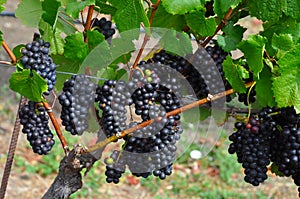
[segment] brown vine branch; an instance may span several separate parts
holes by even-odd
[[[115,141],[135,131],[143,128],[151,124],[156,120],[152,119],[151,119],[133,127],[127,129],[121,132],[118,135],[114,135],[94,145],[85,151],[84,153],[89,153],[102,148],[104,147],[111,142]],[[174,110],[167,113],[166,116],[167,117],[179,114],[183,112],[202,105],[208,102],[216,101],[217,100],[223,97],[234,93],[235,92],[232,88],[223,92],[219,93],[216,94],[211,97],[209,97],[196,101],[184,106]],[[255,82],[251,82],[246,84],[246,88],[247,88],[251,87],[254,83]]]
[[[230,8],[224,17],[221,22],[216,29],[214,33],[214,35],[207,37],[203,43],[200,45],[203,47],[205,47],[211,40],[224,26],[225,25],[228,23],[228,20],[231,15],[233,11],[233,10],[234,9]]]
[[[90,31],[91,26],[91,22],[94,8],[94,5],[90,5],[88,11],[88,13],[85,25],[85,31],[86,33],[89,29]],[[84,41],[87,43],[87,38],[85,35]]]
[[[135,61],[132,67],[134,69],[135,69],[141,57],[143,52],[146,45],[149,40],[149,37],[146,32],[145,35],[145,36],[142,44],[137,56],[136,57]],[[150,7],[152,7],[151,14],[149,20],[149,25],[151,28],[155,14],[161,1],[160,0],[156,0],[158,1],[153,5]],[[130,74],[130,80],[133,73],[133,70]]]
[[[8,46],[6,42],[4,41],[2,41],[2,45],[5,50],[6,51],[8,55],[11,59],[12,64],[15,64],[17,61],[16,57],[12,51]]]
[[[20,109],[26,102],[27,101],[25,97],[21,96],[16,116],[16,118],[12,135],[10,144],[7,158],[1,184],[0,193],[0,198],[3,199],[5,196],[7,186],[8,182],[14,157],[18,139],[20,130],[20,124],[19,111]]]
[[[52,109],[48,103],[46,102],[42,102],[43,105],[45,109],[46,109],[49,116],[51,120],[56,132],[59,139],[60,140],[65,153],[66,154],[70,153],[68,152],[70,151],[66,141],[62,133],[58,123],[52,111]]]

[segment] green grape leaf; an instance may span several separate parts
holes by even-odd
[[[289,34],[281,34],[277,35],[275,32],[272,38],[272,47],[276,50],[289,51],[294,45],[293,39],[291,35]]]
[[[69,35],[65,38],[66,43],[65,44],[64,49],[64,53],[65,57],[69,59],[79,61],[77,62],[82,62],[86,57],[88,53],[88,47],[84,40],[83,34],[79,32],[76,32],[76,33]]]
[[[3,34],[0,30],[0,42],[1,44],[3,40],[2,36]]]
[[[16,17],[20,19],[24,25],[31,27],[38,27],[40,19],[41,19],[43,12],[42,7],[42,3],[41,1],[31,0],[22,0],[18,6],[15,12]]]
[[[40,22],[39,28],[40,26],[40,31],[41,35],[44,40],[49,42],[51,46],[50,45],[51,54],[63,54],[64,50],[64,41],[62,37],[61,39],[61,31],[58,29],[53,30],[52,26],[42,20]]]
[[[260,105],[264,107],[267,106],[272,107],[276,105],[276,102],[275,102],[273,90],[269,88],[272,88],[272,74],[269,67],[264,67],[261,73],[260,74],[260,78],[255,80],[256,82],[256,88],[255,86],[256,94],[257,98]]]
[[[126,63],[130,60],[131,56],[131,52],[133,52],[135,51],[135,47],[132,41],[127,39],[128,38],[124,37],[124,33],[121,33],[121,37],[112,39],[110,49],[113,59],[114,58],[116,59],[112,61],[115,63]]]
[[[162,3],[163,6],[165,7],[166,11],[174,15],[177,14],[185,14],[191,11],[195,10],[204,9],[204,5],[201,2],[201,0],[163,0]]]
[[[104,41],[105,39],[104,35],[99,32],[100,31],[94,30],[90,30],[88,31],[87,32],[88,46],[89,50],[90,50],[94,49],[97,45]]]
[[[294,106],[297,113],[300,113],[300,61],[299,57],[300,51],[300,45],[298,45],[288,52],[280,59],[278,61],[280,76],[273,78],[273,88],[275,99],[275,100],[280,108],[281,107]]]
[[[229,52],[233,50],[237,49],[237,46],[241,41],[243,37],[243,33],[247,30],[239,25],[234,25],[234,23],[233,22],[229,22],[229,24],[222,29],[222,30],[224,34],[222,35],[218,35],[217,41],[219,45],[220,46],[221,46],[224,51]]]
[[[23,44],[21,44],[19,45],[15,47],[14,46],[13,52],[17,59],[20,59],[21,56],[23,56],[21,52],[21,49],[25,47],[25,45]]]
[[[116,23],[117,26],[119,31],[122,32],[129,30],[131,30],[130,32],[132,33],[132,38],[138,38],[139,34],[140,26],[141,23],[143,23],[144,27],[149,27],[149,21],[145,12],[143,5],[140,0],[134,0],[136,1],[128,0],[110,0],[110,2],[113,6],[117,8],[117,10],[113,18]],[[145,30],[148,32],[149,34],[149,30]],[[136,29],[136,31],[132,31],[135,29]]]
[[[111,55],[110,48],[107,42],[105,40],[98,45],[91,51],[89,53],[85,58],[81,64],[79,68],[78,74],[79,73],[85,73],[86,66],[90,68],[92,74],[97,74],[97,71],[107,66],[111,63],[112,63],[113,59]]]
[[[154,16],[152,24],[152,27],[154,27],[170,28],[180,31],[186,26],[185,18],[184,15],[173,15],[167,12],[163,6],[158,6],[158,8]],[[149,12],[149,18],[151,13],[152,12]]]
[[[5,7],[2,5],[6,3],[6,0],[0,0],[0,13],[5,10]]]
[[[224,18],[225,14],[227,13],[230,8],[231,6],[231,8],[235,8],[241,1],[242,3],[242,0],[214,0],[214,11],[220,19]]]
[[[274,163],[272,163],[271,166],[271,172],[275,174],[277,176],[284,177],[285,176],[284,173],[283,173],[278,170],[278,166]]]
[[[95,5],[95,0],[85,0],[87,1],[82,1],[70,2],[66,4],[66,13],[72,17],[74,18],[78,18],[79,14],[79,12],[83,10],[86,6],[93,5]]]
[[[109,66],[101,68],[101,69],[97,71],[97,77],[102,79],[98,82],[101,84],[103,84],[103,82],[107,79],[112,80],[116,80],[116,69],[119,67],[116,65],[109,65]]]
[[[251,16],[254,16],[264,21],[278,21],[279,19],[282,15],[282,11],[285,9],[286,3],[284,0],[259,0],[261,1],[253,0],[248,0],[247,3],[249,10]]]
[[[65,56],[61,55],[52,55],[52,58],[54,62],[57,66],[57,75],[56,84],[55,86],[57,91],[61,91],[63,87],[64,82],[68,79],[69,79],[71,75],[69,74],[64,74],[67,73],[71,73],[75,74],[78,72],[80,63],[77,62],[73,60],[67,59]]]
[[[242,40],[238,46],[239,49],[243,52],[246,59],[251,72],[253,72],[254,75],[258,76],[259,72],[261,72],[263,68],[263,54],[265,49],[265,45],[267,41],[267,39],[266,38],[259,35],[250,35],[247,40]]]
[[[96,0],[95,3],[96,6],[99,7],[99,13],[108,14],[112,15],[113,16],[114,16],[117,10],[116,8],[108,4],[107,3],[100,0]]]
[[[246,69],[242,66],[238,64],[235,64],[230,56],[227,56],[222,65],[224,71],[225,77],[228,81],[232,87],[235,91],[240,93],[244,93],[246,92],[246,88],[243,79],[246,75],[245,73],[248,73]]]
[[[68,15],[67,15],[62,7],[60,7],[59,10],[59,12],[56,24],[56,28],[65,33],[68,35],[72,34],[76,32],[76,30],[73,18],[72,18]]]
[[[122,78],[127,72],[125,69],[120,69],[116,71],[116,79],[118,80]]]
[[[300,23],[299,23],[294,19],[290,17],[284,16],[278,21],[276,22],[267,22],[263,24],[264,31],[260,34],[263,36],[267,38],[269,40],[267,41],[271,41],[275,32],[277,35],[284,34],[289,34],[292,36],[294,44],[298,42],[300,38],[300,33],[299,35],[300,29]],[[275,56],[276,52],[276,50],[274,50],[271,44],[273,43],[269,42],[266,43],[266,49],[268,53],[271,57]]]
[[[214,34],[215,30],[217,25],[214,19],[215,18],[205,18],[205,14],[206,13],[197,11],[198,12],[194,12],[187,14],[185,18],[186,18],[187,24],[190,28],[190,29],[194,31],[202,36],[210,36]]]
[[[13,72],[9,81],[10,85],[10,89],[16,92],[17,92],[28,99],[35,102],[39,102],[44,100],[42,96],[42,95],[46,90],[47,92],[47,83],[45,79],[44,79],[33,70],[31,74],[31,70],[25,70],[21,72]]]
[[[199,107],[200,118],[199,119],[200,121],[204,121],[206,119],[210,116],[211,116],[211,109],[209,108],[203,107]],[[197,120],[193,122],[199,122],[197,121],[198,119],[199,118],[194,118]],[[192,111],[195,112],[197,111]]]
[[[58,14],[58,10],[61,4],[58,1],[54,0],[44,0],[42,3],[42,7],[44,12],[42,16],[43,20],[48,23],[53,27],[54,27],[57,20]]]
[[[300,19],[300,1],[298,0],[286,0],[286,10],[285,8],[284,12],[286,15],[298,20]]]
[[[168,29],[170,30],[167,30],[160,40],[160,43],[163,48],[168,52],[178,55],[183,56],[189,53],[192,53],[192,45],[188,35],[186,33],[182,32],[178,32],[174,30]]]

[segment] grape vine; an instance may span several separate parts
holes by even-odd
[[[163,180],[172,173],[176,158],[177,144],[181,142],[180,138],[187,133],[182,127],[189,122],[182,113],[192,109],[202,115],[208,111],[207,117],[217,121],[215,111],[226,112],[226,106],[248,107],[248,114],[238,113],[231,114],[237,118],[233,133],[229,136],[230,144],[227,152],[237,155],[237,161],[244,167],[245,182],[257,186],[267,180],[269,168],[277,175],[291,176],[300,191],[300,168],[300,133],[299,59],[300,50],[299,27],[300,12],[295,0],[269,9],[269,1],[258,2],[250,1],[207,1],[201,2],[156,0],[138,1],[119,0],[66,2],[46,0],[39,2],[31,0],[22,0],[16,11],[16,15],[25,25],[39,29],[31,42],[11,50],[3,38],[0,30],[0,42],[12,61],[0,61],[3,65],[16,65],[16,70],[10,78],[10,89],[27,98],[29,102],[19,107],[20,122],[34,153],[46,156],[54,146],[54,137],[48,124],[50,118],[67,158],[61,164],[77,159],[77,166],[73,161],[72,167],[79,176],[78,187],[64,187],[67,191],[64,197],[57,196],[54,190],[63,177],[58,176],[44,198],[67,198],[82,186],[80,171],[85,167],[88,171],[97,160],[104,159],[106,182],[117,184],[127,168],[133,176],[146,178],[152,175]],[[70,151],[57,119],[48,103],[50,95],[56,97],[57,92],[61,109],[60,117],[63,128],[72,135],[85,136],[91,129],[90,123],[93,119],[97,124],[97,143],[87,147],[75,147]],[[255,17],[263,22],[263,30],[254,34],[245,36],[245,28],[240,25],[241,19],[248,16]],[[109,155],[102,157],[103,151],[108,144],[117,146]],[[0,198],[4,197],[7,183],[4,182],[0,192]],[[220,125],[226,121],[225,117],[220,119]],[[59,175],[66,175],[62,168]],[[0,13],[4,9],[0,1]],[[234,56],[238,49],[239,56]],[[201,118],[194,118],[199,123]]]

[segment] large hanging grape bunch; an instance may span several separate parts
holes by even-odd
[[[64,83],[63,91],[58,98],[59,102],[62,106],[61,117],[62,121],[62,125],[65,126],[66,130],[70,132],[71,134],[76,135],[81,135],[88,127],[88,123],[87,118],[89,113],[89,109],[92,105],[94,101],[96,85],[92,82],[90,80],[86,75],[74,75]]]
[[[43,94],[48,95],[49,95],[51,90],[53,89],[56,83],[56,66],[51,57],[49,56],[50,52],[50,44],[49,42],[45,42],[38,34],[34,34],[34,41],[30,43],[26,44],[24,48],[22,48],[21,52],[23,55],[22,59],[21,57],[21,62],[25,68],[26,69],[34,70],[46,80],[48,86],[48,90]]]
[[[123,172],[124,174],[126,164],[132,174],[139,177],[147,177],[153,174],[163,180],[172,173],[172,165],[175,159],[176,143],[180,138],[180,135],[183,131],[180,124],[180,115],[170,116],[166,118],[166,113],[180,107],[181,86],[177,81],[176,75],[170,67],[159,62],[154,63],[150,60],[147,62],[142,62],[138,65],[138,69],[134,70],[130,81],[117,81],[111,80],[105,81],[103,85],[98,87],[95,100],[102,112],[100,122],[103,131],[107,137],[114,135],[118,135],[121,131],[154,118],[154,122],[148,126],[138,130],[129,135],[123,137],[124,142],[122,150],[115,150],[110,157],[105,159],[106,169],[107,182],[111,182],[118,183]],[[133,116],[140,119],[134,120],[131,117]]]
[[[263,109],[257,115],[252,115],[247,123],[241,122],[235,123],[236,131],[228,138],[232,142],[229,147],[228,151],[232,154],[237,153],[238,162],[245,168],[245,181],[255,186],[267,179],[267,174],[268,166],[272,161],[273,167],[278,169],[276,171],[287,177],[292,176],[296,185],[300,187],[300,180],[299,176],[300,172],[300,123],[300,117],[296,113],[293,107],[283,108],[270,108],[268,107]],[[299,190],[299,197],[300,195],[300,188]]]
[[[49,119],[49,118],[44,107],[38,103],[37,103],[30,101],[22,107],[19,112],[20,122],[23,126],[22,132],[27,135],[27,139],[29,142],[32,148],[34,153],[36,153],[40,155],[45,155],[49,153],[49,152],[52,148],[54,144],[53,135],[48,125]]]

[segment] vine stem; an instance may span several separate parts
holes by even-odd
[[[0,193],[0,198],[3,199],[5,196],[6,191],[9,177],[10,175],[12,165],[16,149],[18,139],[20,130],[20,124],[19,111],[21,107],[25,104],[27,100],[25,97],[21,96],[16,116],[16,118],[12,135],[8,153],[4,171],[1,184]]]
[[[231,15],[233,11],[233,10],[234,9],[230,8],[224,17],[221,22],[216,29],[214,33],[214,35],[207,37],[203,43],[200,45],[203,47],[205,47],[211,40],[224,26],[225,25],[227,24],[228,20]]]
[[[46,109],[49,116],[55,129],[57,135],[61,143],[65,153],[67,155],[70,151],[65,138],[64,137],[62,133],[58,123],[52,111],[52,109],[50,105],[46,102],[42,102],[43,105],[45,109]]]
[[[132,68],[133,69],[135,69],[136,68],[139,61],[141,57],[145,47],[150,38],[149,37],[146,32],[144,38],[144,39],[140,49],[137,55],[133,65]],[[151,28],[155,14],[161,1],[162,0],[157,0],[157,1],[154,5],[150,6],[152,7],[151,14],[149,20],[149,25]],[[131,71],[129,79],[131,79],[133,74],[133,71]]]
[[[2,41],[2,45],[5,50],[6,51],[8,55],[11,59],[12,64],[15,64],[17,61],[16,57],[12,51],[8,46],[6,42],[4,41]]]
[[[86,33],[89,29],[90,30],[91,25],[91,21],[94,8],[94,5],[90,5],[88,11],[88,13],[85,25],[85,31]],[[87,38],[85,35],[84,41],[87,43]]]
[[[121,132],[116,135],[114,135],[92,146],[82,153],[89,153],[102,148],[104,147],[111,142],[115,141],[135,131],[143,128],[151,124],[155,121],[154,119],[150,119],[137,125],[127,129]],[[225,91],[200,100],[196,101],[184,106],[169,112],[165,116],[168,117],[179,114],[183,112],[202,105],[208,102],[211,102],[219,99],[223,97],[234,93],[235,91],[232,89],[230,89]],[[250,82],[246,84],[246,88],[247,88],[251,87],[254,83],[255,82]]]

